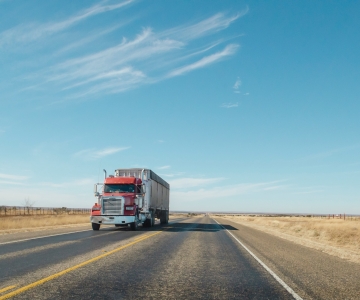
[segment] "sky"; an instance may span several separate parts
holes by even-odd
[[[170,211],[203,211],[346,214],[360,214],[360,75],[360,25],[358,1],[244,1],[240,0],[200,1],[80,0],[76,1],[0,0],[0,205],[18,206],[30,201],[34,206],[88,208],[94,204],[93,184],[103,180],[103,168],[111,175],[118,168],[149,168],[170,183]]]

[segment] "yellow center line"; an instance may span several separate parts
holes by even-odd
[[[15,286],[9,286],[2,289],[0,289],[0,293],[2,293],[11,289],[15,288],[17,286],[13,285]]]
[[[117,252],[142,241],[158,234],[162,232],[163,231],[160,231],[155,233],[136,240],[120,247],[100,255],[81,263],[71,267],[62,271],[49,276],[37,281],[16,290],[2,296],[0,296],[0,300],[7,299],[17,295],[42,284],[66,274],[79,268],[89,264],[98,260],[105,257]]]
[[[134,241],[147,237],[148,237],[148,235],[144,235],[139,237],[138,237],[134,239]]]

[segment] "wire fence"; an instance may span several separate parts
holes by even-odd
[[[360,215],[342,214],[265,214],[261,213],[257,214],[249,213],[250,214],[244,213],[234,214],[230,213],[226,213],[222,214],[216,213],[215,216],[231,216],[236,217],[234,216],[255,217],[286,217],[307,218],[328,219],[337,219],[351,221],[360,221]]]
[[[12,206],[0,206],[0,217],[8,216],[41,215],[79,215],[90,214],[91,209],[79,208],[68,208],[64,207],[58,208],[46,207]]]

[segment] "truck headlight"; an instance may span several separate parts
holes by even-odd
[[[127,205],[126,210],[133,210],[135,208],[132,206],[128,206]]]

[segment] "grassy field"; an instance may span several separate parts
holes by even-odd
[[[299,244],[320,250],[327,253],[356,262],[360,263],[360,219],[350,220],[319,218],[295,217],[263,217],[259,216],[255,217],[245,216],[224,216],[222,217],[238,223],[287,239]]]
[[[10,230],[27,229],[34,228],[49,227],[66,225],[87,223],[90,224],[89,215],[45,215],[33,216],[30,215],[26,216],[18,216],[0,217],[0,232],[6,232]]]

